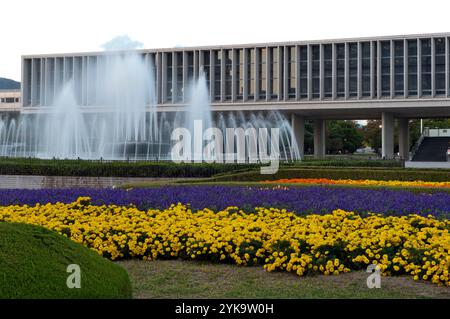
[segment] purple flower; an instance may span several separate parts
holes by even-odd
[[[181,186],[168,186],[127,190],[121,189],[91,189],[87,188],[63,189],[19,190],[21,189],[0,190],[0,205],[48,203],[62,202],[67,203],[74,201],[80,196],[90,196],[94,204],[136,205],[139,209],[158,208],[164,208],[177,203],[189,204],[194,209],[210,208],[215,210],[222,209],[228,206],[237,206],[248,211],[258,206],[285,208],[298,214],[321,213],[328,213],[335,209],[340,209],[362,213],[372,212],[393,215],[405,215],[410,214],[431,215],[447,218],[450,214],[450,193],[441,192],[431,193],[416,193],[402,190],[314,187],[279,189],[272,189],[266,186],[258,187],[235,186],[185,185]]]

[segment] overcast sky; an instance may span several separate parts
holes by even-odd
[[[127,35],[132,39],[143,44],[143,48],[159,48],[164,47],[287,41],[349,37],[441,32],[450,31],[450,0],[371,0],[316,0],[304,1],[296,0],[163,0],[159,1],[117,0],[102,1],[94,0],[10,0],[0,2],[0,76],[20,80],[20,55],[27,54],[73,52],[103,50],[102,45],[117,36]]]

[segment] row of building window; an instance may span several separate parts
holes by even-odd
[[[282,47],[247,49],[237,49],[234,56],[232,50],[224,50],[207,52],[204,68],[209,87],[213,87],[212,101],[232,100],[232,80],[236,81],[236,100],[242,100],[245,94],[243,89],[247,88],[247,99],[305,99],[309,98],[316,99],[324,98],[329,99],[333,97],[333,75],[336,80],[335,94],[336,98],[369,98],[378,96],[378,85],[380,85],[379,96],[384,97],[417,97],[420,85],[422,96],[431,96],[433,79],[436,96],[446,95],[446,47],[445,38],[436,38],[432,39],[416,39],[358,43],[336,44],[334,48],[332,44],[300,46],[298,55],[295,47]],[[210,86],[210,54],[213,54],[214,72],[214,85]],[[172,101],[172,84],[169,78],[166,88],[167,101]],[[225,59],[224,78],[221,77],[223,57]],[[233,78],[233,58],[236,60],[236,74]],[[221,90],[221,80],[225,81],[223,96]],[[174,102],[182,100],[182,96],[177,95]],[[255,62],[255,55],[259,56],[257,66]],[[335,63],[333,63],[333,48],[335,52]],[[248,76],[243,77],[245,68]],[[256,83],[255,73],[259,74]],[[434,62],[432,53],[434,44]],[[287,81],[280,81],[285,76]],[[288,86],[283,91],[283,84]],[[432,71],[434,67],[434,80]]]
[[[165,83],[158,83],[158,102],[163,103],[177,103],[184,100],[184,86],[196,77],[200,68],[204,70],[212,101],[272,100],[285,99],[327,99],[338,98],[358,98],[440,96],[445,95],[447,90],[446,69],[450,53],[446,54],[447,38],[425,38],[417,39],[357,42],[237,49],[209,50],[178,52],[164,52],[156,59],[156,53],[151,53],[146,56],[154,68],[155,74],[164,74],[157,80]],[[55,83],[55,88],[68,78],[72,77],[74,68],[86,68],[77,74],[87,73],[86,63],[80,64],[80,59],[64,58],[65,68],[55,65],[63,63],[63,58],[51,59],[47,68],[52,71],[46,82]],[[39,102],[41,70],[39,63],[32,65],[30,59],[27,66],[28,91],[33,78],[37,79],[33,83],[35,96],[27,95],[27,100],[31,103],[32,99]],[[83,84],[87,92],[85,101],[95,99],[95,86],[84,84],[81,78],[74,81],[81,92]],[[95,84],[97,72],[93,71],[102,60],[95,57],[88,57],[92,59],[87,77]]]
[[[20,99],[19,98],[11,97],[7,97],[3,98],[0,98],[0,103],[19,103],[20,101]]]

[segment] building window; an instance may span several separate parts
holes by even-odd
[[[248,49],[248,59],[249,59],[248,63],[249,63],[247,71],[248,73],[247,78],[248,76],[248,85],[247,83],[248,91],[248,99],[254,99],[255,97],[255,49]]]
[[[265,48],[261,48],[263,49],[259,49],[260,53],[259,70],[259,99],[266,99],[267,87],[267,69],[266,65],[267,61],[267,49]]]
[[[286,48],[287,60],[287,75],[286,73],[287,79],[287,94],[288,94],[287,98],[291,99],[296,97],[296,69],[295,71],[296,65],[296,54],[295,47],[288,47]]]
[[[312,55],[312,97],[313,99],[318,98],[320,98],[320,46],[318,45],[313,45],[312,47],[311,45]]]
[[[203,58],[203,70],[206,81],[206,83],[208,90],[210,99],[212,99],[211,84],[210,78],[211,70],[211,66],[210,61],[211,56],[210,51],[201,51],[200,55],[201,54]]]
[[[308,98],[308,49],[306,46],[302,46],[298,49],[300,49],[300,98]]]
[[[236,98],[238,100],[242,100],[243,98],[244,86],[244,49],[240,49],[236,51],[236,59],[237,59],[235,63],[236,69],[236,87],[237,91]]]
[[[402,40],[400,41],[395,41],[394,44],[394,84],[395,88],[394,93],[395,96],[403,96],[404,94],[404,41]]]
[[[421,39],[421,76],[422,96],[431,96],[431,59],[431,39]]]
[[[435,91],[436,95],[445,95],[445,38],[434,38],[435,46]]]
[[[350,43],[349,45],[348,43],[349,57],[349,96],[353,98],[357,97],[358,93],[358,48],[357,43]]]
[[[345,45],[343,44],[337,44],[336,47],[336,94],[338,98],[344,98],[345,96]]]
[[[173,101],[172,100],[173,86],[173,66],[172,53],[166,53],[166,58],[167,70],[166,74],[167,78],[166,95],[166,100],[169,102]]]
[[[271,63],[269,77],[270,89],[271,95],[271,99],[277,99],[279,94],[279,74],[280,52],[279,48],[270,48]]]
[[[221,99],[221,69],[222,57],[223,51],[213,51],[214,57],[214,100],[216,101],[220,101]]]
[[[176,83],[177,83],[176,87],[176,91],[174,99],[174,102],[181,101],[183,100],[183,53],[181,52],[177,52],[176,55]]]
[[[382,42],[381,43],[381,95],[384,96],[390,96],[390,92],[391,88],[390,86],[391,68],[391,62],[390,41],[384,41]]]
[[[373,85],[372,83],[373,89],[373,96],[376,97],[378,96],[378,50],[378,46],[376,41],[375,41],[373,42],[372,43],[372,49],[373,59],[372,61],[373,65],[372,69],[373,75],[372,73],[373,79]]]
[[[327,98],[331,98],[332,96],[332,46],[331,44],[327,44],[323,46],[324,54],[324,97]]]
[[[232,73],[233,61],[232,50],[226,50],[224,51],[225,55],[225,100],[231,100],[232,98]]]
[[[417,81],[418,83],[417,72],[418,67],[417,58],[417,40],[408,40],[408,92],[408,96],[413,96],[411,97],[417,96]]]
[[[192,52],[187,52],[186,57],[187,55],[187,79],[188,82],[189,83],[185,83],[185,86],[192,82],[192,81],[194,77],[194,52],[190,51]]]
[[[361,82],[362,93],[361,93],[363,97],[370,97],[371,95],[371,90],[370,85],[371,81],[370,66],[370,57],[371,59],[370,52],[371,48],[370,46],[370,42],[362,42],[361,45],[361,76],[362,84]]]

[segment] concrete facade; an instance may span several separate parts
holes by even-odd
[[[209,90],[212,111],[266,111],[277,110],[291,117],[296,142],[303,153],[304,120],[315,120],[314,140],[316,157],[325,155],[325,125],[322,120],[333,119],[383,119],[383,157],[390,158],[394,157],[393,142],[394,122],[399,119],[401,125],[401,156],[405,156],[409,148],[407,134],[407,119],[420,118],[450,117],[450,33],[431,34],[274,43],[202,47],[141,50],[136,51],[147,63],[148,67],[154,69],[157,110],[163,112],[179,112],[185,110],[187,89],[191,82],[197,79],[201,69],[205,74]],[[107,65],[108,56],[126,52],[96,52],[84,53],[22,56],[22,76],[23,112],[38,112],[52,103],[55,94],[65,81],[73,78],[78,86],[77,97],[83,107],[92,112],[100,111],[104,108],[91,93],[101,81],[101,69]]]
[[[16,112],[20,110],[21,108],[21,93],[20,89],[16,89],[18,90],[0,90],[0,112]]]

